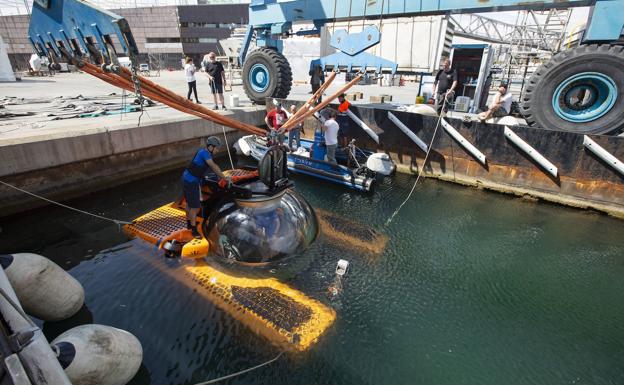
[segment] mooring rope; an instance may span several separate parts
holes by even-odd
[[[386,222],[385,225],[389,226],[392,221],[402,208],[410,199],[418,183],[421,176],[424,172],[425,167],[430,153],[431,152],[433,143],[436,137],[437,131],[440,125],[442,118],[442,114],[446,105],[447,100],[445,94],[444,99],[437,123],[432,137],[430,142],[422,165],[421,170],[418,174],[416,180],[413,185],[409,193],[405,199],[393,213]]]
[[[234,168],[234,166],[232,157],[225,130],[225,126],[222,126],[224,138],[225,139],[226,147],[232,171]]]
[[[124,224],[133,224],[131,222],[110,218],[89,212],[66,205],[25,190],[13,185],[0,180],[0,184],[5,186],[16,190],[39,199],[55,205],[87,215],[103,220],[109,221],[115,223],[119,227]]]
[[[264,366],[268,365],[277,360],[282,356],[284,352],[280,352],[277,356],[270,360],[258,365],[244,370],[211,380],[208,381],[195,384],[196,385],[206,385],[216,383],[227,379],[232,378],[245,373],[255,370]]]

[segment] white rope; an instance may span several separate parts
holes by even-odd
[[[270,360],[261,364],[241,371],[231,374],[215,379],[195,384],[196,385],[206,385],[211,384],[225,380],[257,369],[270,364],[280,358],[283,354],[283,352],[280,352],[277,356]]]
[[[232,170],[234,169],[234,166],[230,149],[228,142],[227,137],[225,130],[225,126],[222,126],[226,147]]]
[[[133,224],[130,222],[109,218],[72,207],[52,200],[28,191],[22,189],[10,184],[0,180],[0,184],[13,189],[42,200],[55,205],[87,215],[100,219],[112,222],[119,226],[123,224]]]
[[[426,166],[427,160],[432,149],[432,144],[436,137],[437,131],[440,125],[442,118],[442,114],[446,105],[446,96],[445,94],[443,103],[435,129],[427,150],[421,169],[417,176],[416,180],[413,185],[408,195],[405,199],[393,213],[387,221],[385,225],[388,226],[399,212],[402,208],[410,199],[418,183],[421,176],[424,172],[424,167]]]
[[[231,154],[230,148],[228,143],[227,136],[225,130],[225,126],[222,126],[224,138],[226,144],[226,148],[228,153],[228,155],[230,162],[231,168],[233,171],[234,167],[233,160]],[[209,79],[209,83],[211,88],[211,92],[214,89],[216,91],[216,85],[214,79]],[[216,92],[213,94],[213,98],[217,99],[217,94]]]

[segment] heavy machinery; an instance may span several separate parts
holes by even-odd
[[[624,54],[622,36],[624,24],[624,0],[568,1],[484,1],[472,0],[408,1],[352,0],[337,5],[337,0],[296,1],[253,0],[250,5],[249,24],[240,59],[243,64],[243,76],[247,96],[261,104],[265,97],[286,98],[292,81],[287,59],[281,54],[283,38],[292,34],[293,22],[310,21],[317,30],[297,33],[318,33],[322,25],[346,19],[367,19],[375,25],[380,18],[389,17],[534,9],[593,6],[581,46],[559,53],[537,70],[530,80],[523,96],[522,109],[528,124],[550,129],[559,129],[582,133],[616,133],[624,130]],[[365,50],[381,41],[376,26],[368,25],[363,32],[348,35],[346,31],[336,31],[330,44],[340,52],[317,61],[326,69],[372,69],[376,72],[394,71],[397,66],[381,58],[372,57]],[[258,49],[247,53],[254,36]]]
[[[322,26],[337,21],[356,19],[368,20],[370,24],[355,34],[344,30],[335,31],[330,43],[338,52],[314,61],[326,70],[366,71],[378,73],[396,71],[397,65],[391,61],[371,55],[366,50],[380,42],[380,32],[374,24],[386,17],[446,14],[531,9],[542,9],[588,6],[592,8],[581,46],[558,53],[532,76],[523,96],[522,109],[528,124],[550,129],[558,129],[582,133],[616,133],[624,130],[624,54],[621,37],[624,24],[624,0],[527,1],[433,0],[418,1],[350,0],[348,4],[334,0],[252,0],[249,9],[249,23],[239,59],[243,69],[243,82],[246,93],[256,103],[263,104],[266,97],[287,98],[292,84],[292,73],[288,61],[282,53],[284,38],[293,35],[318,34]],[[92,62],[102,64],[104,69],[115,71],[117,61],[114,41],[129,56],[135,67],[138,50],[125,19],[77,0],[36,0],[33,7],[29,37],[37,53],[58,64],[60,57],[79,58],[90,56]],[[315,26],[313,30],[293,32],[293,23],[305,21]],[[253,39],[257,48],[250,51]]]

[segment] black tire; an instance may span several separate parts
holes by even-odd
[[[584,134],[599,134],[618,133],[624,130],[624,47],[620,46],[600,45],[586,45],[558,53],[546,63],[539,67],[529,80],[522,99],[522,113],[529,125],[533,125],[548,129],[555,129]],[[571,121],[559,115],[553,106],[553,97],[559,86],[572,76],[589,72],[607,76],[617,87],[617,93],[614,105],[601,116],[598,116],[592,120],[583,122]]]
[[[286,58],[280,53],[273,49],[265,48],[259,48],[249,54],[244,63],[242,72],[243,78],[243,84],[246,95],[255,103],[264,105],[266,97],[277,98],[286,98],[291,90],[292,82],[292,73],[291,68]],[[269,83],[264,91],[255,90],[251,85],[249,79],[249,74],[252,68],[256,64],[262,64],[269,70]]]

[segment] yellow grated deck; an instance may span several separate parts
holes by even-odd
[[[349,248],[354,248],[377,255],[382,253],[385,249],[388,240],[388,236],[380,233],[363,224],[352,221],[344,217],[323,210],[315,209],[323,235],[330,241],[342,247]]]
[[[315,344],[318,339],[333,323],[336,317],[334,310],[273,278],[259,278],[227,274],[219,266],[198,260],[184,265],[185,276],[184,283],[189,286],[200,287],[197,292],[211,301],[251,329],[282,348],[291,351],[303,351]],[[124,230],[130,237],[137,237],[156,245],[173,232],[186,228],[185,212],[177,208],[172,203],[160,207],[138,218],[130,225],[124,226]]]
[[[173,203],[169,203],[141,216],[134,220],[132,224],[124,226],[124,230],[127,235],[131,237],[138,237],[150,243],[157,245],[164,238],[176,231],[186,229],[186,222],[185,211],[175,207]]]
[[[217,268],[199,260],[195,266],[188,265],[184,267],[193,282],[205,289],[199,292],[257,333],[263,336],[282,348],[291,351],[305,351],[317,342],[319,338],[335,321],[336,315],[334,310],[273,278],[252,278],[230,275]]]

